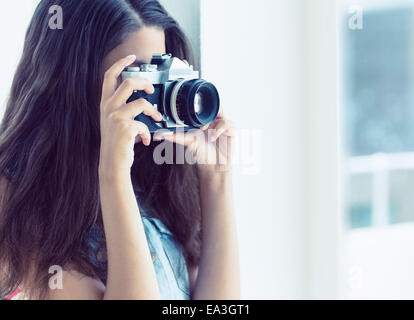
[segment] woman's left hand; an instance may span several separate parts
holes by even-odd
[[[164,135],[154,134],[154,140],[164,140],[183,145],[187,147],[187,151],[193,159],[192,160],[197,164],[199,172],[210,174],[221,172],[230,172],[232,156],[232,147],[235,136],[235,129],[229,120],[225,118],[222,112],[220,112],[214,122],[200,129],[193,129],[187,132],[178,132],[171,135]]]

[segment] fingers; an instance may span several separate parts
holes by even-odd
[[[225,120],[217,120],[214,126],[214,132],[211,137],[210,139],[213,143],[215,141],[228,129],[227,124]]]
[[[151,118],[156,121],[160,121],[164,118],[161,113],[157,111],[155,107],[145,99],[138,99],[127,104],[113,112],[116,116],[122,118],[127,119],[131,119],[131,120],[135,119],[138,115],[143,114]]]
[[[225,119],[225,116],[221,107],[220,108],[218,114],[216,118],[217,119]]]
[[[212,143],[213,142],[216,141],[220,136],[224,134],[231,137],[234,137],[236,133],[235,129],[231,123],[227,120],[223,118],[216,120],[211,127],[211,128],[215,130],[210,139]]]
[[[198,138],[203,138],[204,134],[202,131],[198,130],[191,130],[187,132],[174,132],[173,134],[167,135],[156,133],[154,135],[154,140],[165,140],[174,143],[186,146],[187,147],[191,145]]]
[[[142,122],[130,119],[121,118],[115,114],[111,114],[107,125],[108,127],[107,131],[111,133],[111,135],[118,137],[120,140],[124,140],[130,141],[135,140],[135,143],[141,139],[144,145],[149,146],[151,142],[151,134],[146,124]],[[139,135],[140,139],[136,137]]]
[[[163,140],[182,145],[187,146],[193,141],[193,138],[189,139],[190,138],[183,133],[174,133],[170,135],[163,135],[155,134],[154,136],[154,140],[161,141]]]
[[[202,138],[205,134],[211,142],[215,142],[220,136],[225,135],[229,137],[236,137],[236,130],[233,126],[231,122],[223,118],[224,119],[219,119],[212,123],[211,125],[200,128],[202,130],[191,130],[187,132],[177,132],[171,135],[166,136],[158,133],[154,134],[154,140],[160,141],[161,140],[165,140],[182,145],[187,146],[191,145],[197,138]],[[208,134],[205,130],[209,129]]]
[[[136,55],[131,55],[122,59],[117,62],[109,69],[105,73],[102,91],[102,97],[104,101],[113,95],[116,89],[118,83],[118,79],[122,72],[125,68],[133,63],[136,59]]]
[[[133,120],[139,115],[143,114],[150,117],[156,121],[161,121],[163,117],[154,107],[151,103],[144,99],[139,99],[129,103],[113,112],[109,116],[111,120],[115,122],[119,122],[124,124],[127,123],[126,127],[132,128],[133,132],[128,135],[135,137],[135,143],[142,141],[145,146],[149,146],[151,142],[151,135],[147,125],[141,122]]]
[[[131,120],[130,125],[135,133],[135,137],[139,136],[140,137],[142,142],[145,146],[149,146],[151,142],[151,136],[150,132],[148,128],[144,123],[137,121]],[[135,141],[139,140],[140,139],[136,139]]]
[[[215,123],[220,120],[225,120],[225,118],[222,110],[220,110],[217,116],[215,121],[212,123],[208,125],[206,125],[200,128],[203,131],[205,131],[211,128],[215,127]]]
[[[135,144],[143,142],[142,141],[142,139],[138,134],[135,139]]]
[[[230,137],[236,137],[236,129],[234,127],[230,127],[229,129],[224,132],[224,134]]]
[[[127,101],[135,91],[144,91],[148,94],[153,94],[155,89],[149,80],[144,78],[129,78],[124,80],[112,96],[110,105],[111,105],[115,108],[123,105],[127,103]]]

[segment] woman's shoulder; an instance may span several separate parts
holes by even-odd
[[[105,285],[98,279],[93,278],[85,275],[78,272],[73,269],[68,270],[64,270],[62,274],[62,284],[61,288],[49,289],[48,294],[46,298],[48,300],[73,300],[71,299],[80,300],[100,300],[103,298],[105,291]]]

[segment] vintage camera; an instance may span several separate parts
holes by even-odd
[[[142,114],[138,116],[135,120],[145,123],[148,127],[151,133],[153,133],[161,129],[168,129],[168,132],[175,132],[179,128],[185,131],[196,128],[200,128],[213,122],[216,118],[219,111],[220,101],[218,92],[216,88],[213,84],[199,78],[199,73],[178,58],[174,58],[171,54],[154,54],[150,64],[145,64],[138,67],[128,67],[122,74],[122,80],[135,77],[142,77],[147,79],[154,85],[155,91],[153,94],[147,94],[143,91],[135,91],[128,101],[129,102],[142,98],[148,100],[163,116],[163,121],[157,122],[151,118]]]

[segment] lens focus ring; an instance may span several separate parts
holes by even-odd
[[[194,79],[177,84],[178,87],[173,90],[177,90],[174,96],[175,101],[172,101],[171,106],[175,108],[171,112],[177,115],[178,120],[189,126],[199,128],[209,124],[214,121],[217,116],[219,109],[219,96],[216,88],[212,84],[200,79]]]

